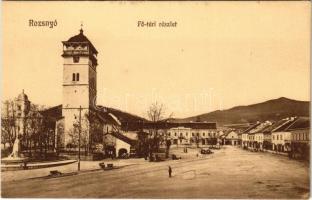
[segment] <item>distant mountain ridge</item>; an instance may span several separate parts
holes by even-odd
[[[220,110],[215,111],[191,117],[180,119],[171,118],[170,121],[179,122],[202,121],[213,122],[217,122],[218,126],[229,124],[235,124],[252,123],[257,121],[261,121],[270,120],[275,121],[284,118],[294,116],[309,116],[310,102],[308,101],[300,101],[281,97],[281,98],[270,100],[260,103],[244,106],[238,106],[225,110],[220,111]]]

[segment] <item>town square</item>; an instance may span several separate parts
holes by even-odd
[[[39,5],[33,2],[19,4],[4,2],[4,55],[1,112],[1,196],[5,198],[164,198],[237,199],[306,199],[310,197],[310,67],[310,27],[307,23],[310,19],[310,3],[302,1],[294,3],[243,2],[218,2],[190,4],[165,4],[151,3],[73,2],[64,4],[45,2]]]
[[[118,160],[118,161],[106,160],[103,162],[110,162],[123,167],[110,171],[105,171],[99,168],[98,163],[82,162],[82,170],[79,174],[71,176],[48,179],[44,177],[52,170],[59,170],[68,173],[76,171],[76,164],[48,169],[36,169],[31,172],[25,171],[18,171],[3,173],[2,178],[3,197],[23,197],[25,196],[34,198],[41,197],[55,198],[60,197],[67,198],[72,197],[81,198],[85,197],[92,198],[151,198],[155,197],[162,198],[226,198],[230,196],[234,198],[264,198],[268,199],[281,198],[307,198],[309,195],[309,167],[308,163],[301,163],[297,161],[290,160],[286,157],[269,153],[245,151],[240,148],[231,146],[226,146],[213,154],[196,157],[196,150],[184,154],[181,148],[175,150],[183,158],[179,160],[155,163],[146,162],[141,159]],[[173,177],[168,179],[168,164],[173,168]],[[226,166],[222,163],[226,161]],[[289,171],[296,172],[290,174]]]

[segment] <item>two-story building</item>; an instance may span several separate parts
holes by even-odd
[[[242,131],[241,136],[241,147],[245,149],[247,149],[249,144],[249,135],[248,137],[249,131],[250,131],[258,126],[259,126],[260,122],[258,122],[256,123],[251,125],[246,129]]]
[[[237,131],[233,129],[228,129],[230,130],[225,131],[223,135],[220,136],[222,141],[222,144],[225,145],[232,145],[234,146],[239,145],[239,136]]]
[[[251,129],[248,133],[248,148],[254,150],[258,150],[260,149],[260,145],[259,143],[260,139],[259,136],[261,135],[255,135],[260,132],[265,128],[271,125],[272,123],[268,121],[265,122],[261,123],[259,123],[255,128]]]
[[[310,121],[308,117],[299,117],[298,119],[287,128],[287,131],[291,132],[291,152],[290,156],[294,158],[298,158],[308,160],[310,159]]]
[[[291,118],[288,118],[281,120],[281,125],[275,129],[271,131],[272,137],[271,135],[272,141],[272,150],[279,152],[289,152],[291,149],[291,132],[287,131],[287,128],[298,118],[294,117],[289,117]]]
[[[272,122],[269,121],[265,121],[267,122],[262,123],[258,130],[256,130],[254,134],[255,140],[255,145],[256,149],[262,151],[263,149],[263,145],[266,138],[267,140],[267,134],[264,134],[265,129],[266,129],[272,125]]]

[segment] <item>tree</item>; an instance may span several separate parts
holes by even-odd
[[[154,103],[150,106],[148,111],[147,112],[148,118],[153,122],[158,122],[162,120],[163,120],[164,114],[164,105],[162,104],[158,104],[158,102],[156,102]]]
[[[92,153],[96,148],[96,147],[98,144],[102,144],[103,145],[104,140],[103,129],[103,125],[98,117],[96,112],[92,112],[91,110],[91,112],[85,115],[85,119],[87,124],[88,124],[88,128],[90,136],[89,139],[89,149]]]
[[[7,144],[9,144],[10,148],[12,147],[16,136],[16,128],[15,105],[13,100],[5,100],[2,105],[1,124],[1,142],[4,146]]]
[[[96,113],[91,111],[91,112],[85,114],[85,115],[81,116],[81,121],[80,123],[78,115],[77,118],[74,124],[74,127],[70,130],[68,134],[70,138],[70,140],[69,145],[73,147],[78,147],[79,131],[79,127],[80,129],[80,147],[84,148],[85,155],[86,155],[90,152],[93,153],[94,149],[95,149],[97,144],[102,144],[103,142],[103,126],[100,120],[96,114]],[[81,127],[80,128],[80,124],[81,122]]]
[[[79,148],[84,148],[84,151],[86,155],[89,151],[89,124],[86,123],[88,122],[87,120],[84,116],[82,119],[81,117],[81,127],[80,127],[80,123],[78,118],[74,123],[73,126],[74,127],[69,130],[68,135],[70,139],[66,147],[69,148],[75,148],[75,149]],[[79,127],[80,129],[80,147],[79,146]]]
[[[150,136],[148,140],[149,152],[150,158],[152,157],[152,153],[158,151],[160,147],[163,143],[166,147],[166,157],[168,157],[171,143],[169,137],[168,139],[167,129],[168,128],[164,127],[164,135],[160,135],[159,132],[161,122],[165,122],[166,125],[166,123],[164,120],[165,110],[164,105],[157,102],[154,102],[149,108],[147,112],[147,115],[150,121],[152,122],[153,126],[151,130],[150,131]],[[169,119],[172,115],[172,114],[168,117]]]
[[[31,103],[29,112],[25,120],[25,133],[22,138],[25,150],[28,150],[30,158],[31,156],[32,158],[32,150],[34,150],[34,152],[37,152],[38,148],[41,156],[46,145],[44,145],[46,137],[46,127],[44,121],[44,119],[39,112],[39,106]]]

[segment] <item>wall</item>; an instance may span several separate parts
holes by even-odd
[[[116,148],[115,146],[116,150],[116,156],[118,156],[118,154],[119,150],[123,148],[126,149],[128,154],[130,153],[130,149],[131,145],[121,140],[116,138]]]

